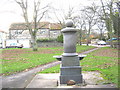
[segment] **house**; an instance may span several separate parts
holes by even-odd
[[[44,39],[48,38],[52,38],[52,39],[56,38],[61,34],[61,30],[62,28],[60,24],[47,22],[41,22],[39,23],[38,24],[38,28],[37,26],[38,30],[37,35],[37,39],[40,38],[38,39],[42,38],[46,38]],[[31,39],[31,37],[29,33],[29,29],[28,31],[27,26],[25,23],[15,23],[11,24],[11,25],[9,29],[9,39]],[[29,23],[31,24],[31,28],[33,28],[33,24]]]
[[[0,48],[5,48],[5,47],[7,36],[8,33],[2,30],[0,30]]]

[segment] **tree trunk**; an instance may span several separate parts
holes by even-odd
[[[36,38],[36,36],[32,36],[32,47],[33,51],[37,51],[38,49]]]
[[[87,36],[87,46],[89,46],[90,37],[90,33],[91,27],[89,24],[89,30]]]
[[[81,38],[80,36],[80,40],[79,44],[82,45]]]
[[[113,41],[111,39],[110,44],[111,48],[113,48]]]
[[[88,34],[87,39],[86,45],[89,46],[89,36]]]
[[[87,46],[89,46],[89,41],[87,39]]]
[[[82,39],[81,29],[78,33],[78,41],[79,45],[82,45],[82,41],[81,43]]]
[[[102,40],[103,39],[102,30],[100,30],[100,40]]]
[[[111,33],[110,38],[110,45],[113,49],[113,39],[112,41],[113,35]]]

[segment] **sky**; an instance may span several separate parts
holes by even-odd
[[[21,9],[18,5],[18,4],[15,3],[14,0],[1,0],[0,5],[0,30],[2,30],[8,32],[9,30],[9,28],[12,23],[23,22],[24,22],[24,18],[22,16]],[[69,7],[69,6],[73,7],[86,6],[90,5],[92,2],[96,2],[94,3],[99,4],[99,2],[98,2],[99,0],[43,0],[45,1],[43,5],[47,3],[50,3],[52,7],[60,9],[59,8],[65,9],[63,10],[67,10]]]

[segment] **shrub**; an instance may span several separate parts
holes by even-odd
[[[63,35],[61,33],[61,35],[57,37],[57,41],[63,43]]]
[[[54,39],[50,39],[44,38],[46,39],[37,39],[37,42],[49,42],[56,41]]]

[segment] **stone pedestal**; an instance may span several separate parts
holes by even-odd
[[[66,28],[62,29],[61,32],[63,33],[64,49],[64,53],[62,55],[58,56],[52,56],[55,58],[60,61],[62,61],[60,69],[60,84],[69,84],[67,83],[73,81],[73,83],[78,84],[79,84],[83,83],[83,79],[81,71],[82,71],[82,69],[80,65],[80,60],[81,60],[85,57],[87,56],[85,55],[79,55],[76,53],[76,49],[77,35],[77,28],[76,30],[73,26],[73,22],[70,20],[69,19],[66,23]]]
[[[79,61],[79,57],[77,53],[76,52],[76,43],[77,37],[76,32],[78,31],[74,28],[73,27],[73,22],[70,20],[68,20],[66,24],[67,27],[61,30],[63,34],[64,44],[64,53],[62,55],[61,59],[62,63],[60,69],[60,84],[67,84],[68,81],[73,80],[74,80],[76,84],[82,83],[82,79],[81,68]]]

